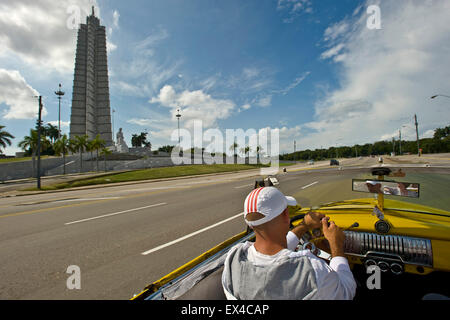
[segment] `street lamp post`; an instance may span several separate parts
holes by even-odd
[[[58,139],[62,138],[61,137],[61,102],[62,96],[66,95],[64,94],[66,93],[61,90],[61,84],[59,84],[59,90],[57,91],[55,91],[55,93],[58,97],[59,103],[58,120]]]
[[[41,168],[40,164],[41,156],[41,131],[42,111],[43,106],[42,103],[42,96],[39,96],[39,105],[38,118],[37,147],[37,188],[41,190]]]
[[[421,156],[420,147],[419,134],[418,129],[418,125],[417,116],[415,113],[415,120],[416,134],[417,142],[418,154],[419,158]]]
[[[180,117],[181,119],[180,109],[177,109],[177,115],[176,115],[178,123],[178,141],[181,148],[180,132]]]

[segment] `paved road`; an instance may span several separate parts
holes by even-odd
[[[154,281],[220,242],[244,230],[245,226],[241,215],[244,198],[252,189],[257,171],[213,176],[107,187],[0,199],[0,299],[128,299],[142,290],[145,285]],[[351,178],[367,174],[368,170],[359,167],[372,165],[371,160],[350,160],[342,169],[317,164],[307,172],[304,166],[288,167],[288,174],[279,174],[280,188],[286,194],[294,195],[302,206],[311,206],[336,200],[359,198],[365,194],[351,192]],[[404,169],[415,178],[432,177],[431,188],[438,182],[440,189],[444,185],[443,197],[448,194],[449,169],[420,168],[422,169]],[[66,289],[67,267],[75,264],[81,268],[81,290],[70,290]],[[450,204],[444,203],[445,207],[450,211]],[[429,194],[435,194],[434,188]]]

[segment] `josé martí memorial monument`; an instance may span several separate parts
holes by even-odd
[[[111,114],[109,90],[108,64],[107,59],[106,34],[105,27],[100,25],[100,20],[95,15],[93,6],[91,15],[87,17],[86,24],[81,24],[78,33],[74,76],[70,130],[70,138],[87,135],[90,140],[95,138],[98,134],[106,142],[106,146],[110,147],[113,146],[111,123]]]

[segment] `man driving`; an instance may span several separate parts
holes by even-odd
[[[295,199],[291,197],[286,197],[277,189],[273,187],[264,187],[253,190],[247,197],[244,203],[244,218],[247,224],[255,231],[256,239],[254,243],[248,242],[237,245],[231,249],[227,256],[222,277],[222,283],[227,299],[234,300],[299,300],[303,299],[328,300],[348,300],[353,299],[357,287],[343,250],[345,235],[342,230],[321,213],[309,213],[299,225],[290,232],[290,220],[287,205],[296,205]],[[329,243],[332,258],[329,265],[323,260],[312,254],[309,250],[294,252],[300,239],[307,230],[321,228]]]
[[[374,193],[382,193],[381,190],[381,183],[380,183],[377,181],[366,181],[366,185],[368,189],[369,192]]]

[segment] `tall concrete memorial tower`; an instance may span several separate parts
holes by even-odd
[[[95,138],[97,134],[100,134],[101,139],[105,140],[107,146],[113,146],[111,123],[111,114],[110,109],[109,86],[106,40],[106,32],[105,27],[100,25],[100,21],[95,15],[93,6],[91,15],[87,17],[87,24],[81,24],[78,33],[75,66],[72,103],[70,131],[70,137],[81,136],[88,135],[89,139]]]

